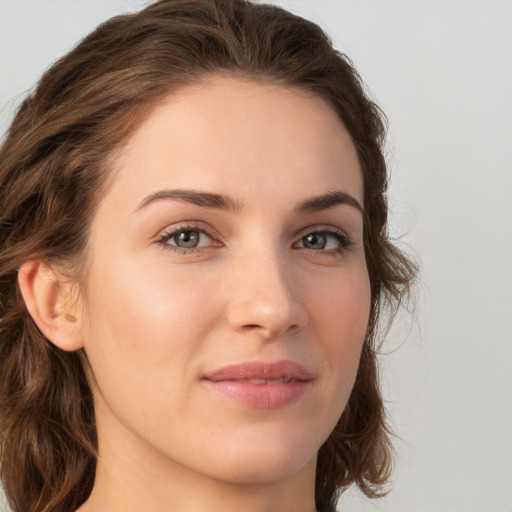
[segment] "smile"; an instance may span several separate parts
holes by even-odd
[[[207,373],[202,380],[208,387],[226,396],[231,399],[251,407],[262,409],[277,409],[285,406],[297,400],[306,393],[311,384],[312,376],[303,366],[291,361],[281,361],[276,363],[251,362],[227,366],[211,373]]]
[[[286,378],[282,377],[284,378],[274,379],[243,379],[237,380],[237,382],[261,385],[275,385],[297,381],[298,380],[290,378]]]

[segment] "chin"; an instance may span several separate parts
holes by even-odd
[[[314,472],[316,465],[316,454],[310,459],[305,461],[301,459],[300,461],[295,458],[287,458],[285,459],[278,454],[274,454],[269,460],[261,461],[255,461],[245,457],[241,464],[236,463],[227,467],[220,468],[220,474],[216,478],[223,481],[238,484],[267,484],[290,479],[302,472],[309,472],[310,468]]]
[[[290,478],[301,472],[315,471],[317,454],[321,442],[311,442],[311,439],[305,440],[292,435],[288,432],[286,439],[276,439],[263,434],[255,440],[245,443],[226,443],[219,457],[213,456],[221,464],[216,466],[217,479],[243,484],[270,483]]]

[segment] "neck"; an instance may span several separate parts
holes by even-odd
[[[133,460],[118,459],[115,463],[100,456],[98,461],[95,484],[89,499],[79,512],[98,512],[105,509],[111,512],[133,512],[143,510],[154,512],[202,512],[206,509],[210,512],[281,512],[314,512],[314,472],[308,466],[301,474],[277,482],[249,483],[239,483],[225,482],[193,474],[185,468],[175,468],[165,473],[152,470],[143,464],[139,465]]]

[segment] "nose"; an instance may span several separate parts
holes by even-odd
[[[258,253],[253,252],[245,257],[241,256],[233,276],[233,280],[230,284],[229,296],[228,321],[233,330],[243,333],[253,333],[261,336],[265,339],[275,339],[288,332],[294,332],[304,327],[307,323],[307,313],[299,297],[299,283],[294,282],[292,269],[288,268],[284,259],[277,251],[262,251]]]

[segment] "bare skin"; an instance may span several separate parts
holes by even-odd
[[[299,90],[220,76],[174,94],[158,105],[121,150],[112,185],[101,202],[92,225],[86,295],[72,312],[77,324],[71,335],[48,337],[67,351],[85,348],[92,370],[100,453],[93,493],[78,512],[200,512],[314,512],[315,457],[345,408],[353,385],[368,321],[370,290],[363,245],[363,182],[355,148],[344,126],[322,100]],[[278,378],[243,379],[243,375],[220,383],[214,379],[225,367],[257,363],[263,373],[286,367]]]

